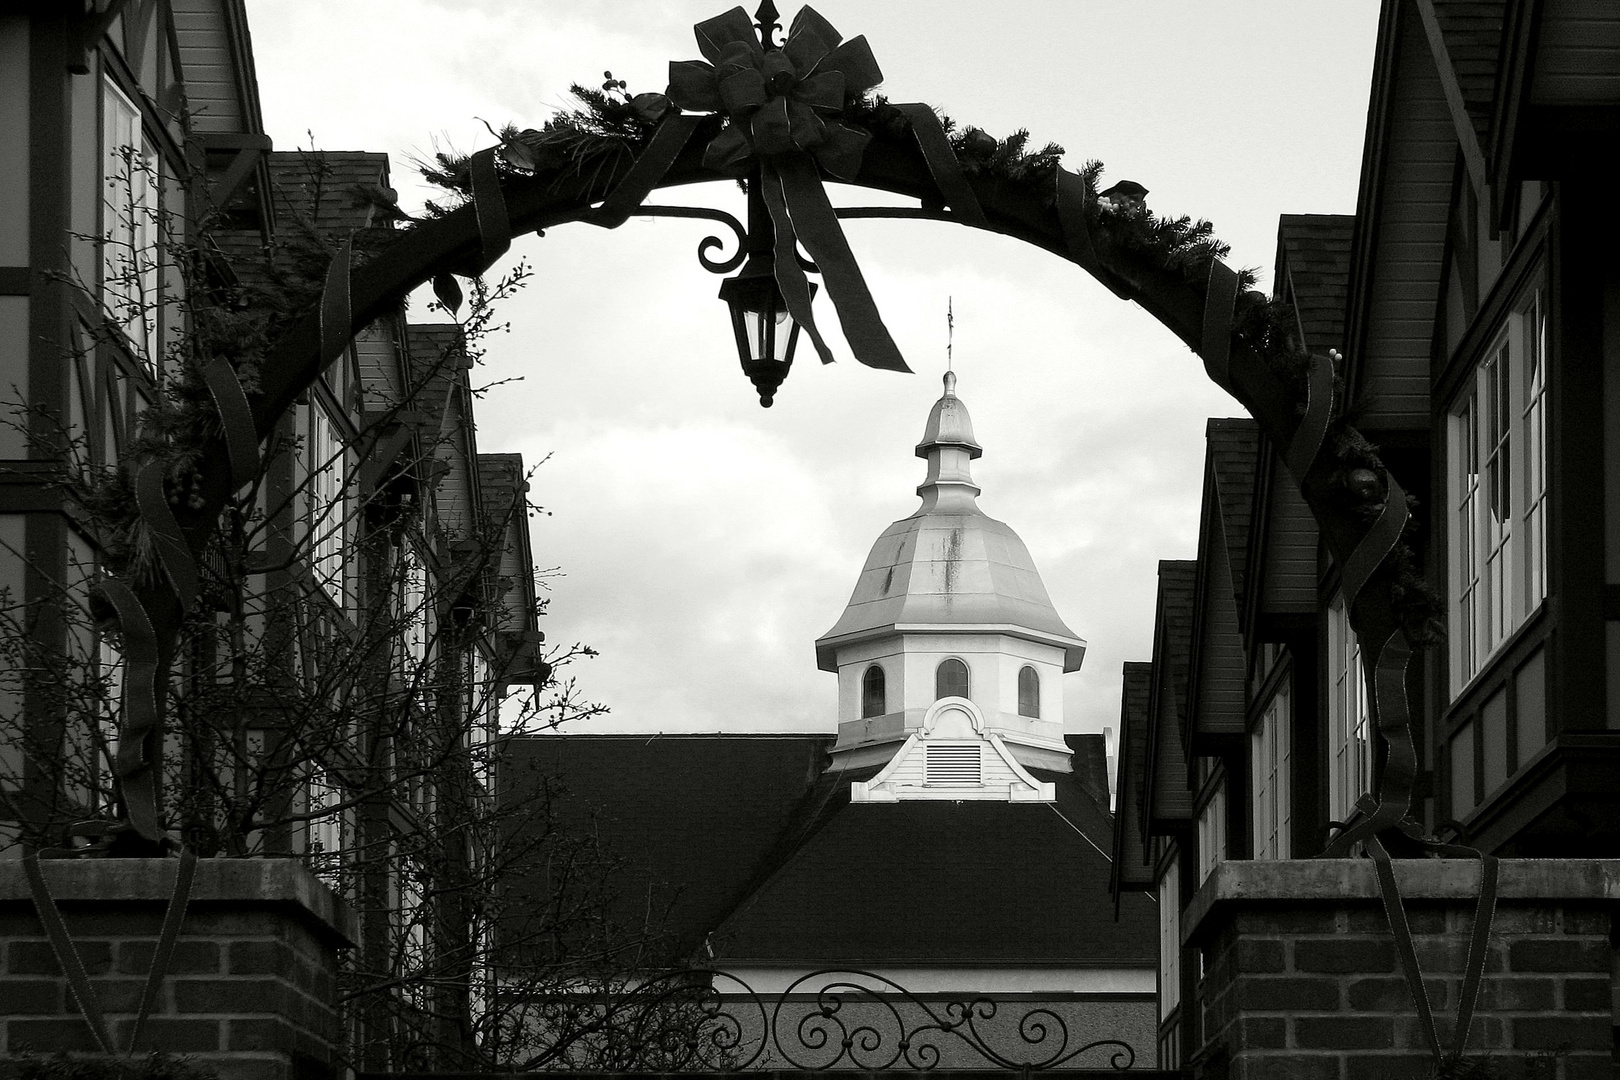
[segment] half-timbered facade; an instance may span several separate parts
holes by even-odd
[[[508,686],[543,681],[522,459],[477,452],[467,344],[456,324],[410,325],[402,309],[364,329],[263,443],[264,473],[205,573],[202,607],[214,614],[214,631],[191,630],[175,669],[165,756],[166,828],[200,854],[305,856],[360,909],[364,967],[467,995],[471,962],[424,981],[443,936],[476,937],[471,907],[427,902],[449,880],[474,881],[487,854],[457,804],[486,804],[499,701]],[[0,24],[0,468],[0,592],[8,670],[0,690],[0,858],[34,846],[68,845],[83,821],[114,816],[120,793],[109,762],[119,717],[120,641],[97,621],[92,586],[105,561],[94,516],[71,492],[130,464],[153,409],[181,376],[186,346],[199,331],[198,283],[233,311],[270,310],[296,290],[300,258],[395,227],[386,155],[272,151],[262,123],[243,0],[116,0],[112,3],[6,6]],[[389,1028],[412,1010],[445,1027],[431,1041],[453,1047],[463,1011],[427,993],[359,1017],[354,1037],[370,1067],[388,1067]],[[24,650],[73,675],[86,694],[67,693],[17,662]]]
[[[1410,665],[1407,684],[1421,753],[1415,809],[1427,830],[1451,830],[1479,849],[1501,855],[1613,857],[1620,849],[1620,406],[1617,273],[1601,252],[1612,243],[1611,184],[1600,164],[1620,125],[1620,11],[1593,0],[1385,0],[1381,18],[1357,214],[1282,217],[1273,295],[1293,308],[1306,349],[1341,352],[1342,403],[1414,500],[1419,558],[1444,611],[1435,644]],[[1161,1044],[1173,1064],[1198,1047],[1198,953],[1184,950],[1178,913],[1221,859],[1307,858],[1322,851],[1332,829],[1355,818],[1383,768],[1357,645],[1332,562],[1277,451],[1249,420],[1210,422],[1197,561],[1163,564],[1153,662],[1126,669],[1115,889],[1156,889],[1161,897]],[[1185,594],[1191,611],[1173,636],[1164,627]]]

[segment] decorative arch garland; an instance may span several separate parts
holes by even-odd
[[[1341,415],[1332,356],[1301,356],[1266,300],[1216,257],[1193,258],[1166,248],[1144,208],[1107,206],[1096,194],[1093,167],[1077,173],[1053,163],[1031,183],[965,170],[933,109],[923,104],[889,105],[862,96],[880,75],[862,37],[847,42],[809,7],[800,11],[781,53],[797,66],[786,72],[760,52],[741,8],[696,27],[708,63],[674,64],[668,95],[640,95],[633,104],[654,125],[647,137],[588,176],[576,160],[518,169],[548,137],[546,131],[479,152],[468,161],[467,202],[442,217],[417,224],[363,265],[355,266],[346,245],[331,262],[319,304],[270,350],[250,397],[228,363],[216,363],[204,374],[218,412],[208,419],[178,506],[167,461],[149,461],[136,472],[138,508],[162,573],[104,583],[131,657],[117,771],[130,827],[156,849],[161,845],[154,780],[166,680],[182,617],[196,593],[197,561],[228,498],[257,466],[258,448],[282,413],[356,333],[425,281],[453,311],[462,297],[454,277],[479,275],[506,251],[514,236],[577,220],[617,228],[657,188],[732,178],[739,166],[762,165],[777,235],[799,238],[822,268],[853,353],[868,366],[904,369],[821,187],[820,169],[855,183],[949,208],[948,220],[1013,236],[1075,262],[1119,296],[1144,306],[1201,357],[1209,378],[1243,403],[1283,455],[1338,566],[1352,627],[1360,640],[1372,715],[1389,751],[1376,797],[1365,799],[1360,819],[1334,837],[1324,854],[1341,857],[1363,843],[1376,861],[1403,957],[1411,951],[1387,850],[1459,855],[1468,850],[1429,841],[1409,814],[1418,764],[1404,683],[1414,627],[1433,613],[1399,579],[1410,554],[1402,542],[1410,521],[1405,492]],[[785,243],[776,274],[791,307],[829,360],[805,301],[796,307],[803,274]],[[1471,954],[1456,1041],[1465,1040],[1483,947]],[[1441,1053],[1414,956],[1407,972],[1434,1052]],[[1487,860],[1475,942],[1488,931],[1495,860]],[[850,130],[851,117],[885,121]],[[677,111],[680,106],[706,106],[707,115]],[[1351,470],[1365,474],[1355,486],[1344,481]],[[573,130],[576,144],[594,136]]]

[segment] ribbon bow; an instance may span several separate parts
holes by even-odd
[[[762,194],[776,230],[775,277],[791,315],[806,330],[824,363],[834,359],[812,317],[808,282],[793,252],[801,241],[819,268],[855,357],[871,367],[909,371],[881,318],[825,192],[820,170],[847,181],[857,175],[870,134],[835,120],[846,104],[881,82],[882,74],[863,35],[848,41],[812,7],[800,9],[780,50],[765,51],[744,8],[738,7],[695,26],[698,47],[708,61],[672,61],[667,97],[682,110],[720,113],[730,120],[705,151],[705,163],[719,171],[742,175],[758,162]]]

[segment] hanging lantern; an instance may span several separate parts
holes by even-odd
[[[740,274],[723,282],[718,295],[728,304],[742,370],[754,385],[763,407],[771,407],[776,391],[789,373],[801,328],[789,313],[768,261],[751,257]],[[816,292],[816,284],[810,283],[811,296]]]

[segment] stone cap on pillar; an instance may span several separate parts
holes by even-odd
[[[290,859],[199,859],[188,903],[197,908],[231,906],[291,910],[324,937],[335,938],[339,947],[351,947],[358,942],[358,920],[352,909],[304,866]],[[47,885],[57,904],[68,910],[81,903],[166,904],[173,896],[179,863],[178,859],[45,859],[40,863]],[[20,861],[0,862],[0,904],[33,902],[26,874]]]
[[[1209,934],[1212,915],[1235,905],[1337,903],[1360,901],[1382,902],[1374,863],[1369,859],[1304,859],[1300,860],[1228,860],[1215,867],[1184,911],[1181,925],[1184,944],[1197,945]],[[1500,859],[1497,890],[1498,902],[1535,901],[1620,902],[1620,859]],[[1479,861],[1471,859],[1393,860],[1394,877],[1403,900],[1472,903],[1479,897],[1482,869]]]

